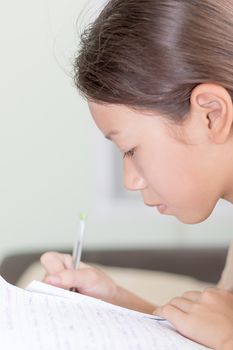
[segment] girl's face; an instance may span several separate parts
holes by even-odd
[[[145,204],[156,207],[161,213],[175,216],[184,223],[194,223],[201,222],[209,216],[221,195],[217,164],[218,154],[210,146],[200,131],[196,132],[198,125],[193,125],[194,122],[188,121],[182,126],[176,126],[161,116],[142,113],[121,105],[107,105],[89,102],[89,108],[96,124],[105,137],[113,141],[122,153],[124,168],[124,184],[126,189],[140,191]]]

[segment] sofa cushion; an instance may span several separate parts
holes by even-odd
[[[123,287],[132,291],[136,294],[157,305],[165,303],[172,298],[181,294],[188,290],[202,290],[213,285],[211,285],[200,281],[194,278],[187,276],[164,272],[147,270],[129,268],[102,266],[104,265],[96,265],[108,274],[115,282]],[[35,262],[25,270],[25,271],[18,281],[17,285],[23,288],[27,286],[33,279],[42,280],[45,272],[39,262]]]

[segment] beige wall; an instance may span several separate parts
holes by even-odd
[[[163,217],[144,206],[136,199],[122,200],[112,198],[112,152],[110,146],[95,129],[88,112],[87,107],[74,88],[70,76],[72,58],[77,47],[77,33],[87,17],[82,15],[77,27],[76,20],[85,2],[80,0],[40,1],[22,0],[20,1],[1,1],[0,22],[1,61],[0,68],[1,114],[0,137],[0,259],[11,251],[68,247],[73,243],[76,219],[80,210],[86,210],[90,216],[87,225],[86,246],[94,247],[180,245],[225,244],[232,237],[233,227],[231,216],[232,209],[228,206],[221,205],[214,216],[205,223],[194,227],[179,224],[176,219]]]

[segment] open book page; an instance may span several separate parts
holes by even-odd
[[[111,304],[95,298],[76,293],[72,292],[50,285],[37,281],[33,281],[28,285],[26,289],[29,291],[43,294],[61,297],[77,302],[77,296],[78,298],[80,303],[85,303],[91,305],[93,304],[93,307],[100,307],[101,309],[108,308],[106,309],[111,309],[120,313],[128,314],[137,316],[141,317],[152,318],[156,320],[163,320],[161,317],[132,310],[126,308]]]
[[[202,350],[206,348],[183,337],[163,321],[158,321],[145,315],[128,310],[124,311],[120,308],[76,293],[65,291],[39,283],[34,284],[33,291],[23,290],[7,283],[0,277],[0,331],[1,347],[5,350],[11,350],[15,348],[19,350],[86,350],[157,350]],[[34,291],[37,284],[38,292]]]

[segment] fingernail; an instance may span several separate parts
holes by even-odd
[[[52,275],[53,276],[48,276],[46,280],[47,282],[55,285],[60,284],[61,280],[60,277]]]

